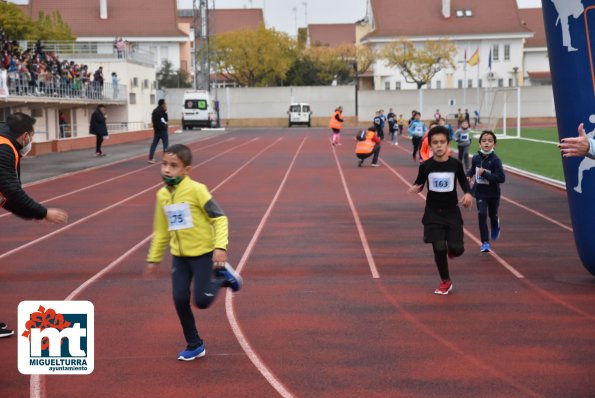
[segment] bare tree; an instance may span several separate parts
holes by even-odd
[[[386,60],[388,66],[399,68],[407,83],[416,83],[418,89],[429,82],[441,70],[447,68],[455,68],[455,64],[454,57],[457,51],[454,42],[448,39],[430,40],[426,41],[423,46],[417,46],[407,39],[401,38],[385,46],[380,53],[381,57]]]

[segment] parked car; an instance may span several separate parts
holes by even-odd
[[[312,112],[309,104],[305,103],[292,103],[289,108],[288,112],[288,127],[292,127],[292,125],[297,124],[304,124],[311,128],[311,118]]]

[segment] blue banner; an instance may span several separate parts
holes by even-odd
[[[552,80],[559,138],[576,137],[578,124],[584,123],[585,131],[590,138],[595,135],[595,0],[542,0],[545,27]],[[585,267],[595,276],[595,160],[590,158],[572,157],[563,159],[564,173],[574,235],[578,253]]]

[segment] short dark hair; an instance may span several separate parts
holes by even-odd
[[[192,164],[192,153],[190,149],[186,145],[180,144],[174,144],[166,149],[163,153],[169,153],[174,155],[178,157],[182,162],[184,166],[188,166]]]
[[[497,143],[497,138],[494,132],[490,130],[483,130],[479,138],[479,141],[481,141],[482,137],[487,134],[491,135],[493,139],[495,144]]]
[[[435,135],[441,134],[445,135],[448,144],[449,141],[450,143],[450,134],[448,129],[444,126],[436,126],[431,129],[430,130],[428,134],[428,143],[431,144],[432,137]]]
[[[165,101],[164,99],[160,99],[159,101],[158,99],[158,106],[162,106],[165,102]]]
[[[8,126],[13,137],[17,138],[25,133],[34,131],[34,125],[36,120],[31,116],[21,112],[17,112],[8,116],[6,122]]]

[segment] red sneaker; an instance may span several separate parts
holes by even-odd
[[[453,283],[449,280],[444,280],[446,281],[442,281],[438,287],[434,292],[434,294],[445,295],[449,294],[449,292],[451,292],[453,288]]]

